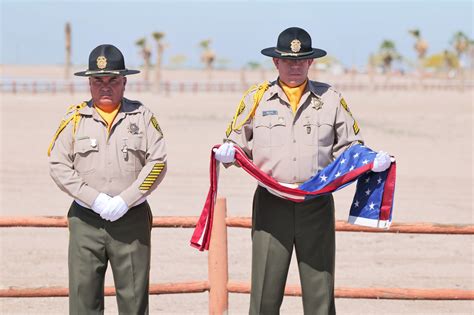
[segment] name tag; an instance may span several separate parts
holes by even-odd
[[[271,115],[278,115],[278,111],[276,110],[268,110],[266,111],[262,111],[262,115],[264,116]]]

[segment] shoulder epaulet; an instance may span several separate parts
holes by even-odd
[[[49,157],[51,152],[51,151],[57,138],[59,135],[71,121],[74,121],[73,132],[73,134],[75,134],[77,125],[78,125],[80,118],[79,110],[87,106],[87,102],[84,102],[78,105],[72,105],[67,109],[65,118],[61,121],[59,126],[53,137],[52,142],[51,140],[47,153]]]
[[[232,121],[231,126],[232,130],[239,130],[245,123],[247,121],[253,117],[258,106],[264,94],[271,84],[267,81],[265,81],[258,85],[254,85],[249,88],[244,94],[240,101],[235,114]],[[239,125],[236,125],[238,116],[243,112],[246,106],[245,99],[250,93],[253,93],[253,102],[252,107],[247,116]]]
[[[332,86],[328,86],[328,90],[332,91],[333,93],[340,96],[341,94],[338,90],[334,89],[336,88]]]

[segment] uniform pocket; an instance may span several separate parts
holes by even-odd
[[[140,171],[145,164],[146,158],[146,140],[141,136],[132,136],[125,140],[126,146],[126,154],[124,154],[124,169],[131,171]],[[124,150],[124,148],[121,149]]]
[[[289,137],[285,134],[287,133],[286,122],[285,117],[273,115],[269,116],[265,116],[261,117],[255,124],[254,137],[254,147],[276,147],[281,146],[285,143],[283,142]]]
[[[334,144],[335,137],[334,122],[326,119],[320,119],[319,123],[318,124],[318,133],[319,145],[324,147],[331,146]]]
[[[99,149],[98,142],[94,139],[85,138],[85,139],[76,140],[74,144],[74,168],[80,175],[89,173],[95,170],[95,157]]]

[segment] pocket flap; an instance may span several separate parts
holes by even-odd
[[[90,151],[98,151],[98,144],[96,140],[95,139],[84,138],[84,139],[77,140],[74,144],[74,153],[86,153]],[[96,144],[95,145],[95,146],[92,145]],[[95,144],[94,141],[94,140],[95,140]]]
[[[272,115],[270,116],[265,116],[260,119],[256,123],[255,128],[259,128],[263,127],[270,128],[270,129],[276,126],[286,126],[286,122],[285,117],[281,116],[276,116]]]
[[[144,138],[140,136],[135,136],[130,138],[127,141],[127,146],[129,150],[137,151],[141,151],[146,152],[146,142]]]

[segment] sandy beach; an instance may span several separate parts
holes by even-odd
[[[405,91],[341,91],[359,124],[367,145],[375,150],[384,150],[395,156],[397,161],[397,180],[393,222],[429,222],[449,224],[473,224],[473,90],[453,90],[441,91],[414,89]],[[474,245],[472,236],[448,235],[342,233],[337,233],[336,274],[336,287],[450,288],[474,290]],[[243,92],[173,93],[168,95],[125,91],[126,98],[140,100],[156,114],[167,141],[169,171],[164,181],[148,200],[155,216],[199,216],[207,193],[210,146],[222,141],[225,129]],[[59,190],[49,176],[46,151],[51,138],[68,106],[89,99],[89,93],[21,93],[15,94],[1,93],[0,119],[1,123],[0,208],[1,216],[27,216],[66,215],[71,199]],[[67,229],[1,228],[0,232],[1,250],[0,288],[25,287],[67,286]],[[197,251],[188,245],[193,229],[154,229],[152,233],[152,254],[151,283],[207,280],[207,253]],[[474,301],[417,301],[336,299],[336,308],[339,314],[474,314]],[[221,169],[219,195],[227,198],[228,216],[251,216],[251,202],[256,185],[254,180],[237,168]],[[208,314],[208,293],[150,296],[150,314]],[[249,229],[229,229],[229,278],[236,281],[250,281],[251,243]],[[67,314],[68,298],[1,298],[0,314]],[[337,219],[346,220],[355,184],[335,194]],[[230,293],[229,314],[248,314],[249,295]],[[281,314],[303,314],[301,298],[285,296]],[[23,69],[3,66],[1,75],[9,77],[26,75]],[[296,261],[293,257],[287,284],[299,284]],[[236,71],[214,76],[213,80],[240,80],[240,73]],[[106,314],[117,314],[114,296],[106,299]],[[250,84],[261,81],[261,72],[245,77]],[[189,74],[195,80],[205,80],[204,75],[196,71]],[[332,84],[333,78],[319,74],[318,80]],[[108,269],[106,285],[113,285],[112,273]],[[51,79],[60,78],[61,72],[55,67]],[[266,79],[274,79],[274,72],[268,71]],[[174,77],[169,70],[169,80],[176,80],[182,73]],[[48,73],[45,67],[31,73]],[[141,79],[130,76],[129,81]]]

